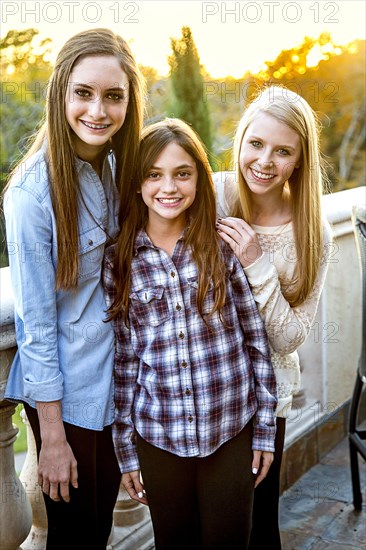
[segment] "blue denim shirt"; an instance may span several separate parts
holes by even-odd
[[[89,163],[76,159],[76,164],[82,197],[79,203],[79,278],[77,291],[54,291],[57,263],[57,246],[55,218],[51,199],[47,168],[44,153],[41,149],[20,167],[5,195],[4,206],[10,268],[15,306],[15,324],[18,349],[9,374],[5,395],[9,399],[26,402],[35,407],[37,401],[46,402],[61,400],[63,421],[90,429],[99,430],[113,422],[114,415],[113,392],[113,376],[114,339],[112,323],[104,323],[106,306],[101,279],[104,250],[109,236],[114,237],[118,230],[118,197],[113,178],[114,157],[110,154],[105,160],[101,180]]]

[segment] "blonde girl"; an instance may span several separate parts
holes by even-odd
[[[218,225],[219,235],[233,250],[243,266],[269,338],[272,360],[276,375],[278,396],[276,446],[274,462],[266,479],[255,491],[251,549],[281,548],[278,518],[280,472],[285,432],[285,420],[291,409],[292,397],[300,388],[300,372],[297,348],[303,343],[310,332],[327,272],[327,258],[331,250],[331,230],[321,212],[321,199],[325,178],[324,166],[319,145],[319,124],[315,114],[303,97],[285,88],[270,86],[261,91],[244,112],[235,134],[233,155],[234,169],[232,173],[216,174],[215,179],[220,217]],[[263,517],[267,519],[263,530]]]
[[[83,548],[105,550],[112,525],[112,514],[120,482],[120,474],[112,443],[111,426],[114,416],[113,393],[113,329],[103,322],[105,305],[101,277],[104,249],[118,232],[118,193],[132,176],[142,124],[142,80],[127,42],[107,29],[94,29],[76,34],[68,40],[59,52],[49,84],[44,122],[29,151],[16,167],[5,190],[4,207],[10,266],[15,306],[15,319],[18,350],[11,368],[6,389],[6,398],[23,403],[37,442],[38,460],[38,481],[43,491],[48,521],[47,549]]]

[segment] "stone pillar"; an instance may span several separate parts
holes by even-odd
[[[47,518],[45,506],[41,488],[38,484],[38,471],[36,446],[34,436],[24,409],[23,408],[21,415],[27,428],[27,453],[25,461],[19,477],[25,489],[31,505],[33,517],[32,528],[27,538],[22,545],[22,550],[44,550],[46,546],[47,534]]]
[[[3,399],[4,395],[4,390],[8,372],[14,355],[15,349],[8,349],[4,350],[0,348],[0,474],[1,486],[0,496],[1,500],[0,515],[0,550],[16,550],[25,539],[29,533],[32,523],[32,510],[22,484],[15,471],[13,443],[19,430],[12,423],[12,416],[15,411],[15,404],[9,402]]]
[[[0,550],[16,550],[28,535],[32,522],[32,512],[30,504],[22,484],[15,471],[13,443],[19,430],[12,423],[12,417],[15,411],[15,404],[3,399],[8,374],[16,351],[13,306],[13,301],[10,282],[9,268],[2,268],[0,272],[0,397],[0,497],[1,501],[0,512]]]
[[[108,544],[107,550],[145,550],[154,548],[154,538],[150,515],[148,507],[131,499],[121,483],[114,511],[114,520],[111,535]]]

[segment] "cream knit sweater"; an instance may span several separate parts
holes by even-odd
[[[293,396],[300,388],[300,370],[298,354],[296,350],[302,345],[310,332],[324,284],[328,266],[328,261],[332,251],[332,233],[329,223],[324,219],[323,224],[323,254],[317,278],[311,293],[305,302],[297,307],[291,307],[284,297],[283,292],[290,288],[295,275],[296,257],[292,223],[274,227],[252,226],[256,232],[263,252],[262,256],[255,262],[244,270],[251,288],[261,316],[264,321],[270,344],[272,362],[276,375],[278,399],[277,416],[287,417],[290,411]],[[225,173],[215,173],[213,177],[216,189],[219,216],[224,217],[229,216],[229,209],[225,199],[224,190]]]

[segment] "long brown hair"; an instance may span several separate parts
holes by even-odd
[[[243,137],[249,125],[261,113],[267,113],[288,126],[298,133],[301,143],[300,167],[294,170],[288,181],[288,187],[290,195],[293,226],[297,259],[296,278],[292,290],[287,292],[285,296],[292,307],[300,305],[307,299],[315,283],[322,255],[322,227],[321,198],[323,190],[327,184],[327,180],[324,161],[321,154],[319,145],[320,123],[315,113],[304,98],[284,87],[278,86],[269,86],[260,91],[247,108],[241,118],[234,139],[233,160],[236,177],[236,182],[231,199],[231,216],[241,217],[249,223],[252,223],[252,208],[249,190],[241,172],[239,163],[240,151]]]
[[[123,319],[127,324],[129,298],[131,283],[131,267],[135,238],[139,230],[145,226],[148,216],[148,210],[138,190],[159,155],[168,144],[175,143],[184,149],[195,161],[198,173],[196,198],[187,212],[189,223],[185,237],[185,246],[191,247],[193,257],[198,269],[197,309],[201,315],[205,296],[212,281],[214,290],[214,305],[208,317],[216,311],[220,313],[224,305],[226,296],[225,267],[220,246],[220,239],[215,229],[216,215],[216,198],[209,164],[205,150],[198,136],[190,126],[179,119],[172,118],[155,123],[144,128],[142,134],[135,175],[129,187],[126,184],[125,191],[121,196],[121,229],[117,243],[113,269],[113,274],[116,287],[116,298],[109,311],[109,319],[113,319],[122,311]]]
[[[122,192],[124,184],[130,180],[134,169],[143,119],[143,106],[144,82],[127,42],[120,36],[107,29],[100,28],[80,32],[69,39],[60,50],[55,63],[54,70],[49,82],[44,121],[40,129],[34,137],[32,145],[10,176],[14,174],[23,162],[41,148],[45,144],[51,194],[57,229],[58,263],[56,282],[56,288],[71,289],[77,287],[78,275],[78,197],[79,189],[72,138],[72,131],[65,116],[65,100],[71,72],[75,64],[83,57],[98,55],[115,56],[129,79],[129,101],[126,116],[122,127],[112,138],[111,148],[114,152],[116,161],[115,179],[118,190]]]

